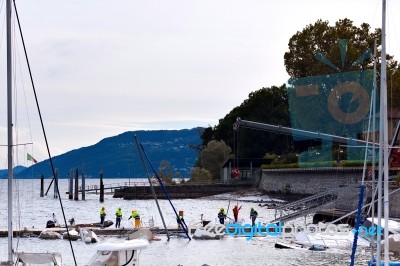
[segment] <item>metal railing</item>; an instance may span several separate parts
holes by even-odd
[[[297,201],[283,205],[279,206],[275,209],[275,219],[270,223],[275,223],[279,221],[284,222],[308,215],[308,214],[316,212],[320,210],[328,207],[339,201],[348,201],[350,197],[343,197],[339,199],[339,194],[342,193],[348,192],[347,195],[351,194],[350,192],[356,191],[359,187],[355,185],[353,186],[349,186],[336,188],[317,194],[313,195]]]

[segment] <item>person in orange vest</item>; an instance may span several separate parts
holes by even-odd
[[[239,208],[236,204],[232,210],[234,215],[234,219],[235,223],[238,222],[238,218],[239,210],[241,209],[241,205]]]
[[[138,212],[136,212],[138,211],[134,209],[134,211],[133,209],[131,215],[128,219],[128,220],[132,218],[134,219],[134,228],[140,228],[140,216]]]

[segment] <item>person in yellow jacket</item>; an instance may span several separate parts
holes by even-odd
[[[116,228],[120,228],[120,224],[122,217],[123,213],[121,208],[119,207],[116,211]]]
[[[184,219],[182,215],[180,215],[177,217],[177,221],[178,229],[181,229],[181,223],[185,222],[184,221]]]
[[[100,225],[103,229],[104,225],[104,222],[106,214],[105,209],[105,207],[102,207],[100,211]]]
[[[138,212],[136,212],[138,211],[134,209],[134,211],[133,209],[131,215],[128,219],[128,220],[132,218],[134,219],[134,228],[140,228],[140,216]]]

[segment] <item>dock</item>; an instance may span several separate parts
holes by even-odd
[[[139,230],[136,228],[121,228],[109,227],[105,228],[95,227],[84,227],[85,230],[92,230],[95,234],[99,236],[103,236],[124,237]],[[44,231],[49,231],[56,232],[62,235],[62,234],[66,232],[66,227],[55,227],[53,228],[35,229],[37,228],[18,230],[14,230],[13,233],[14,237],[37,237]],[[153,234],[157,235],[161,235],[166,234],[165,228],[155,227],[142,227],[138,229],[146,229],[150,230]],[[172,228],[167,228],[168,232],[173,235],[185,234],[185,230],[174,227]],[[9,232],[5,229],[0,229],[0,237],[7,237]],[[249,227],[244,227],[242,231],[249,233],[252,231]],[[188,233],[193,234],[197,228],[189,228],[190,232]],[[267,232],[265,227],[264,229],[258,229],[259,232]],[[236,229],[234,228],[229,228],[229,230],[232,234]],[[76,227],[69,227],[68,230],[76,230]],[[271,232],[275,232],[273,228],[269,228],[268,231]]]
[[[137,231],[137,229],[131,228],[117,228],[111,227],[107,228],[93,227],[85,227],[85,230],[92,230],[96,235],[101,236],[125,236],[130,233]],[[14,230],[12,235],[15,237],[38,237],[42,231],[50,231],[59,233],[61,235],[67,231],[65,227],[55,227],[53,228],[48,228],[38,229],[34,228],[30,229]],[[155,227],[150,228],[148,227],[141,227],[148,229],[156,234],[162,234],[166,232],[163,228]],[[184,233],[183,229],[173,228],[168,228],[168,231],[175,234],[180,233]],[[0,229],[0,237],[8,237],[8,229]],[[74,227],[69,227],[68,230],[74,230]]]
[[[220,183],[187,183],[183,184],[163,185],[168,193],[169,197],[176,199],[189,198],[197,198],[225,193],[234,192],[244,188],[252,188],[254,184],[247,182],[236,182],[228,184]],[[154,199],[151,189],[151,186],[146,182],[134,183],[124,182],[122,183],[104,184],[104,193],[112,194],[114,198],[122,198],[126,200],[139,199]],[[100,186],[92,185],[91,186],[79,187],[78,193],[84,192],[90,194],[100,194]],[[153,184],[154,190],[158,199],[167,199],[161,187],[157,184]],[[65,194],[69,194],[68,190]]]

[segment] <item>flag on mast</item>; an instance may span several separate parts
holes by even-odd
[[[32,157],[28,152],[27,155],[27,159],[28,161],[32,161],[33,163],[37,163],[38,161]]]

